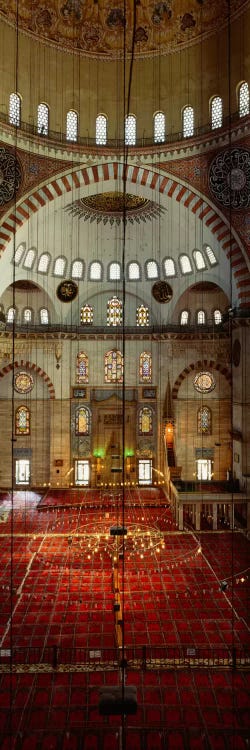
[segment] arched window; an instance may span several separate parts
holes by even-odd
[[[48,105],[44,104],[46,103],[42,103],[38,105],[37,114],[37,131],[39,135],[41,135],[48,136],[49,126],[49,110]]]
[[[85,324],[89,325],[93,323],[93,309],[88,303],[81,308],[80,315],[81,324]]]
[[[123,383],[123,360],[122,353],[117,350],[111,350],[105,354],[105,383]]]
[[[16,409],[15,416],[15,434],[18,435],[29,435],[30,433],[30,413],[29,409],[25,406],[21,405]]]
[[[20,127],[21,117],[21,98],[18,94],[14,93],[10,93],[9,104],[9,123],[17,127]]]
[[[209,245],[205,245],[203,248],[205,251],[210,266],[213,266],[217,264],[217,260],[213,250],[212,249]]]
[[[86,407],[80,407],[76,410],[75,417],[75,434],[78,435],[89,435],[90,433],[90,426],[91,422],[90,417],[90,410]]]
[[[120,300],[115,296],[112,299],[108,300],[107,307],[107,326],[118,326],[122,324],[122,301]]]
[[[222,321],[222,315],[220,310],[219,309],[215,309],[217,310],[214,310],[214,321],[215,325],[219,325]]]
[[[77,354],[76,369],[76,382],[79,384],[84,383],[88,383],[88,357],[84,352],[80,352]]]
[[[185,310],[184,309],[181,313],[180,322],[181,325],[187,325],[189,320],[189,311]]]
[[[98,261],[94,261],[90,264],[89,271],[89,280],[94,281],[98,281],[102,280],[103,271],[102,270],[102,264]]]
[[[160,143],[165,141],[165,116],[163,112],[157,112],[154,116],[153,122],[154,130],[154,143]]]
[[[223,115],[222,99],[218,96],[214,96],[211,101],[210,109],[211,111],[211,128],[214,129],[222,127]]]
[[[172,277],[176,276],[176,273],[175,264],[172,258],[165,258],[163,261],[163,268],[165,276],[166,277]]]
[[[36,251],[34,248],[30,248],[27,253],[24,261],[23,266],[28,269],[31,269],[34,263],[36,255]]]
[[[202,252],[199,250],[195,249],[194,251],[193,249],[193,256],[195,264],[197,270],[202,270],[206,268],[206,266]]]
[[[32,320],[32,310],[29,308],[25,308],[23,312],[23,322],[26,324],[30,323]]]
[[[15,251],[14,257],[13,258],[13,262],[15,265],[19,265],[23,257],[26,247],[25,243],[21,243],[17,248]]]
[[[38,264],[38,272],[43,273],[47,273],[49,268],[50,261],[51,259],[49,253],[44,253],[40,256]]]
[[[206,321],[206,316],[204,310],[199,310],[197,313],[197,321],[198,325],[204,325]]]
[[[133,261],[127,264],[127,276],[129,280],[140,280],[141,276],[141,271],[139,263]]]
[[[147,352],[143,352],[140,354],[139,365],[139,375],[140,383],[151,383],[152,381],[152,357],[151,353]]]
[[[197,415],[197,430],[199,434],[211,434],[212,422],[211,414],[211,410],[206,406],[203,406],[198,410]]]
[[[99,114],[96,119],[96,144],[99,145],[106,145],[107,141],[107,117],[103,114]]]
[[[149,407],[142,407],[139,411],[139,433],[142,434],[152,434],[153,428],[152,409]]]
[[[40,311],[40,323],[43,325],[48,325],[49,321],[49,316],[48,309],[46,308],[42,308]]]
[[[248,115],[249,113],[250,108],[249,89],[248,83],[244,81],[240,85],[238,89],[238,101],[239,113],[239,117],[242,117]]]
[[[108,271],[108,278],[110,281],[114,281],[122,279],[121,278],[121,267],[119,262],[112,262],[109,264]]]
[[[69,141],[73,142],[77,142],[78,134],[78,116],[77,112],[73,110],[69,110],[67,114],[66,121],[66,139]]]
[[[10,307],[7,312],[7,314],[6,319],[7,323],[13,323],[16,316],[16,311],[14,307]]]
[[[71,269],[71,278],[78,279],[83,279],[84,265],[82,260],[76,260],[74,261],[73,261]]]
[[[194,134],[194,111],[192,107],[190,106],[186,106],[183,110],[182,117],[183,115],[183,136],[184,138],[193,136]]]
[[[66,265],[66,258],[62,256],[57,257],[54,264],[54,270],[53,272],[55,276],[63,277],[65,275]]]
[[[136,145],[136,117],[133,115],[128,115],[125,119],[125,145],[132,146]]]
[[[146,272],[146,276],[148,280],[154,279],[158,279],[159,277],[159,270],[157,262],[153,260],[151,260],[146,262],[145,267]]]
[[[149,312],[148,307],[143,306],[145,305],[141,305],[137,307],[136,316],[136,322],[137,326],[149,326]]]
[[[179,261],[180,267],[182,274],[188,274],[192,272],[192,268],[190,260],[188,256],[183,254],[179,257]]]

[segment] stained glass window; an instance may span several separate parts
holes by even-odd
[[[181,325],[187,325],[189,320],[189,312],[187,310],[183,310],[181,313],[181,316],[180,321]]]
[[[194,379],[194,389],[201,393],[207,393],[211,391],[215,388],[215,381],[212,374],[210,372],[202,371],[204,372],[199,372]]]
[[[145,352],[140,353],[139,372],[140,382],[143,383],[151,383],[152,381],[152,357],[151,353]]]
[[[11,93],[10,95],[9,102],[9,123],[18,127],[20,126],[21,116],[21,99],[19,95],[15,93]]]
[[[152,416],[152,409],[149,407],[142,407],[139,412],[139,430],[140,434],[152,434],[152,427],[153,423]]]
[[[143,305],[141,305],[137,308],[136,315],[136,322],[137,326],[149,326],[149,312],[148,308]]]
[[[81,308],[80,315],[80,319],[82,324],[87,324],[89,325],[93,323],[93,308],[88,303]]]
[[[154,143],[157,143],[164,142],[165,138],[165,116],[163,112],[157,112],[154,116]]]
[[[186,106],[183,110],[183,137],[190,137],[194,135],[194,111],[192,107],[190,106]]]
[[[99,114],[96,119],[96,144],[99,145],[106,145],[107,141],[107,118],[104,114]]]
[[[66,138],[68,141],[75,142],[77,141],[78,133],[78,117],[77,113],[73,110],[69,110],[67,114],[66,123]]]
[[[123,360],[122,353],[117,350],[111,350],[105,354],[105,382],[108,383],[112,382],[116,382],[123,383]]]
[[[197,417],[197,427],[198,433],[203,434],[211,434],[211,411],[207,406],[203,406],[198,410]]]
[[[223,116],[222,99],[218,96],[214,96],[211,102],[211,125],[212,129],[214,129],[222,127],[222,114]]]
[[[114,297],[108,301],[107,306],[107,326],[118,326],[122,324],[122,302],[116,297]]]
[[[245,116],[249,114],[249,87],[247,82],[242,82],[241,86],[240,84],[238,95],[239,95],[239,116],[241,117]]]
[[[80,384],[81,383],[88,383],[88,356],[83,352],[79,352],[77,356],[76,371],[76,382]]]
[[[39,135],[43,135],[47,136],[48,135],[49,123],[49,110],[48,105],[44,104],[46,103],[42,103],[38,105],[37,116],[37,130]]]
[[[133,115],[128,115],[125,119],[125,145],[136,145],[136,117]]]
[[[81,407],[76,410],[75,419],[75,434],[78,435],[88,435],[90,432],[90,412],[88,408],[86,407]]]
[[[21,406],[16,409],[15,418],[15,434],[29,435],[30,433],[30,412],[28,408],[24,406]]]

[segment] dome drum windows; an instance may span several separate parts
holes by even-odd
[[[125,145],[130,146],[135,146],[136,144],[136,118],[134,115],[130,114],[125,118]]]
[[[154,138],[154,143],[163,143],[165,140],[165,116],[163,112],[157,112],[154,116],[153,120]]]
[[[133,261],[127,264],[127,279],[131,281],[134,281],[141,280],[141,271],[140,264],[135,261]]]
[[[38,135],[47,136],[48,136],[49,130],[49,110],[48,105],[44,104],[46,103],[42,103],[38,105],[37,114],[37,129]]]
[[[238,99],[239,117],[243,117],[249,115],[250,109],[250,103],[249,88],[248,83],[244,81],[245,82],[242,82],[238,88]]]
[[[78,136],[78,116],[77,112],[73,110],[69,110],[67,114],[66,121],[66,140],[72,142],[77,142]]]
[[[152,260],[148,260],[145,264],[145,273],[147,280],[155,280],[159,278],[159,269],[158,264],[156,261]]]
[[[16,127],[20,127],[21,121],[21,97],[16,93],[12,93],[10,94],[9,103],[9,122],[10,124],[15,126]]]
[[[192,269],[191,262],[188,256],[184,254],[182,255],[180,255],[179,260],[180,268],[183,275],[189,274],[192,273]]]
[[[191,106],[187,106],[183,108],[182,116],[183,136],[184,138],[191,137],[194,135],[194,111],[192,107]]]
[[[211,117],[211,126],[212,130],[219,128],[221,128],[223,123],[223,112],[222,101],[221,97],[217,96],[214,96],[211,101],[210,109]]]
[[[111,262],[108,267],[108,280],[111,281],[117,281],[121,280],[121,266],[119,262]]]
[[[174,260],[171,258],[165,258],[163,261],[163,269],[165,277],[167,278],[176,276],[176,272]]]
[[[103,267],[100,261],[94,261],[90,264],[89,268],[89,272],[88,276],[90,281],[101,281],[103,278]]]
[[[107,143],[107,117],[103,114],[99,114],[96,119],[96,145],[106,145]]]
[[[51,259],[49,253],[44,253],[40,256],[38,264],[38,269],[37,269],[39,273],[44,273],[44,274],[48,273],[50,263]]]
[[[54,265],[54,272],[53,270],[54,276],[62,277],[65,276],[66,266],[66,258],[63,256],[58,256],[60,257],[56,258]]]

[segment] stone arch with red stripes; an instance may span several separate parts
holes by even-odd
[[[66,193],[70,193],[74,189],[112,181],[126,182],[157,191],[159,195],[164,195],[182,205],[203,221],[211,231],[230,261],[238,292],[239,307],[250,307],[250,287],[248,267],[240,244],[223,215],[208,199],[181,182],[175,177],[138,165],[125,165],[117,160],[99,164],[81,168],[77,167],[66,174],[56,177],[49,182],[33,190],[28,197],[22,199],[3,221],[0,227],[0,255],[4,250],[6,245],[19,227],[23,225],[32,215],[38,212],[40,208]]]
[[[25,360],[21,360],[10,363],[4,367],[0,371],[0,378],[2,378],[14,369],[19,368],[23,368],[37,374],[43,379],[47,386],[49,391],[50,399],[55,399],[55,391],[54,386],[52,382],[46,372],[35,364]]]
[[[231,386],[232,379],[230,370],[226,367],[212,360],[202,359],[204,360],[199,360],[194,363],[192,363],[186,367],[184,369],[180,374],[174,384],[172,391],[172,397],[175,401],[178,397],[178,393],[179,389],[183,382],[188,376],[191,372],[201,371],[216,370],[220,372],[226,379]]]

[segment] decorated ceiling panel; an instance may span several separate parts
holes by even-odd
[[[124,48],[124,27],[126,30],[126,47],[128,54],[132,49],[134,18],[134,3],[129,0],[124,4],[123,0],[48,0],[18,0],[18,26],[20,30],[58,48],[85,55],[110,59],[122,56]],[[178,51],[209,36],[228,24],[228,0],[186,0],[185,4],[183,0],[136,0],[135,43],[135,55],[141,57]],[[15,27],[17,17],[16,0],[0,0],[0,16]],[[249,4],[248,0],[230,0],[230,18],[232,19],[242,12]]]

